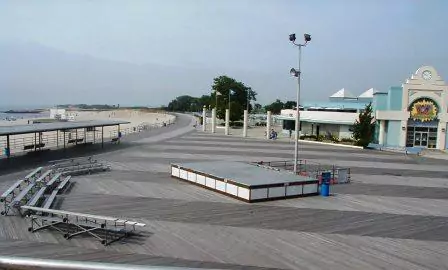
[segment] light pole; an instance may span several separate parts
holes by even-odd
[[[296,111],[295,128],[295,140],[294,163],[294,173],[297,174],[298,172],[298,141],[300,137],[299,133],[299,129],[300,125],[299,124],[300,118],[299,114],[300,108],[299,104],[300,100],[301,80],[301,49],[307,45],[311,40],[311,34],[304,34],[304,44],[298,44],[295,42],[296,38],[295,34],[290,34],[289,39],[294,45],[298,47],[299,51],[298,60],[298,70],[293,68],[290,70],[290,74],[295,77],[297,77],[297,84],[296,107],[297,113]]]

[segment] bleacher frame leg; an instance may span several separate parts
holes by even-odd
[[[40,219],[37,217],[31,217],[31,225],[28,229],[28,231],[33,232],[33,233],[39,230],[45,229],[48,228],[52,228],[64,234],[66,233],[62,230],[56,227],[55,225],[59,224],[63,224],[65,222],[59,221],[61,222],[55,222],[51,221],[50,224],[45,224],[45,220],[41,219]],[[39,223],[37,220],[40,220],[40,225]],[[34,225],[38,226],[36,227],[36,229]]]
[[[9,200],[5,199],[2,201],[4,202],[4,206],[2,212],[1,210],[1,215],[7,216],[9,212],[11,209],[10,204],[11,202]]]
[[[127,236],[126,232],[123,232],[123,235],[120,236],[112,239],[111,238],[108,230],[105,226],[104,228],[98,227],[85,226],[83,225],[72,223],[66,223],[68,224],[76,227],[77,231],[73,233],[65,233],[64,236],[67,240],[75,236],[83,234],[87,234],[99,240],[105,246],[117,241]],[[100,231],[104,231],[104,238],[99,235],[99,234],[93,232],[99,230]]]

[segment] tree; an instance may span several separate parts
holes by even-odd
[[[270,104],[265,106],[265,110],[267,111],[271,111],[271,113],[276,114],[280,114],[281,110],[284,108],[284,104],[281,100],[277,99],[276,101]]]
[[[212,86],[212,91],[211,95],[212,105],[217,102],[216,106],[217,110],[217,117],[221,119],[225,119],[225,111],[229,106],[229,93],[230,95],[230,103],[231,108],[230,117],[230,121],[234,122],[242,119],[243,115],[243,111],[246,109],[248,104],[251,100],[256,101],[256,97],[257,93],[243,83],[235,80],[236,79],[226,76],[218,76],[220,77],[214,78],[214,82]],[[217,91],[220,95],[216,99],[216,95]],[[249,110],[252,108],[249,106]]]
[[[187,111],[196,112],[201,111],[204,105],[209,107],[211,98],[207,95],[203,95],[201,98],[193,97],[188,95],[184,95],[178,97],[170,102],[166,108],[170,111],[178,111],[183,112]]]
[[[254,105],[253,112],[256,113],[264,113],[264,111],[262,105],[258,103],[255,103]]]
[[[283,109],[295,109],[296,105],[296,101],[286,101],[284,104]]]
[[[373,104],[369,103],[362,112],[359,113],[359,117],[356,121],[352,128],[353,133],[353,137],[356,141],[356,145],[366,147],[373,139],[375,127],[375,121],[373,115],[372,105]]]

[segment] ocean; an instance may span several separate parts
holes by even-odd
[[[0,120],[13,121],[19,119],[24,119],[45,118],[49,118],[50,114],[49,110],[45,111],[41,113],[5,113],[2,111],[15,110],[30,110],[38,108],[33,108],[25,107],[27,108],[13,107],[0,107]]]

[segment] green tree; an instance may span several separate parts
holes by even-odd
[[[254,104],[253,112],[256,113],[264,113],[264,110],[261,104],[257,103]]]
[[[276,101],[270,104],[265,106],[265,110],[267,111],[271,111],[272,114],[280,114],[281,110],[284,108],[284,104],[281,100],[277,99],[276,100]]]
[[[296,106],[296,101],[286,101],[284,104],[283,109],[294,109]]]
[[[225,110],[229,108],[229,96],[230,98],[230,121],[234,122],[243,119],[243,111],[248,107],[248,102],[252,101],[256,101],[256,97],[257,93],[243,83],[238,81],[233,78],[223,75],[215,78],[212,86],[211,100],[214,108],[217,99],[216,109],[217,107],[217,117],[221,119],[225,119]],[[218,97],[216,98],[217,93],[219,93]],[[249,110],[252,108],[249,106]]]
[[[373,139],[375,127],[375,123],[373,113],[372,105],[373,104],[369,103],[362,112],[359,113],[359,117],[356,121],[352,128],[353,133],[353,137],[356,141],[356,145],[366,147]]]
[[[182,112],[189,111],[198,111],[199,106],[201,109],[203,105],[199,103],[199,102],[198,98],[187,95],[183,95],[178,97],[170,102],[167,107],[169,111],[178,111]]]

